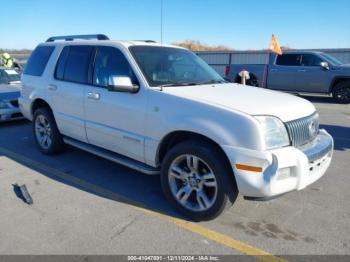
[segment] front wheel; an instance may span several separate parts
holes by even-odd
[[[333,98],[337,103],[346,104],[350,103],[350,81],[347,81],[339,83],[333,88],[332,94],[333,96]]]
[[[166,154],[161,171],[161,180],[163,191],[169,202],[173,204],[175,208],[188,217],[196,221],[209,220],[218,216],[234,203],[238,193],[237,187],[232,172],[226,162],[221,152],[215,147],[209,144],[198,141],[185,141],[175,146]]]

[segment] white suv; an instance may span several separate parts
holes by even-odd
[[[33,121],[33,132],[39,149],[47,155],[59,152],[68,144],[147,174],[160,174],[163,191],[170,202],[181,212],[195,220],[207,220],[216,217],[235,201],[238,192],[250,199],[270,198],[295,190],[300,190],[319,179],[326,171],[331,161],[333,149],[333,140],[325,130],[319,130],[318,114],[310,102],[288,94],[225,82],[223,78],[192,52],[179,47],[162,45],[149,41],[111,41],[104,35],[52,37],[33,51],[22,76],[23,86],[19,103],[24,116]]]

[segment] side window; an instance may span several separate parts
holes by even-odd
[[[28,61],[24,70],[23,74],[35,76],[41,76],[53,51],[54,50],[54,46],[38,46],[32,53]]]
[[[63,51],[57,65],[56,72],[56,76],[59,80],[63,74],[63,80],[73,82],[85,84],[88,83],[88,78],[89,68],[91,57],[94,47],[90,46],[69,46],[68,51],[63,50]]]
[[[277,65],[288,66],[300,66],[301,62],[301,55],[295,54],[284,54],[286,55],[281,55],[277,57],[276,63]]]
[[[66,61],[69,51],[69,46],[65,46],[67,47],[64,47],[61,53],[58,61],[56,67],[55,74],[55,78],[59,80],[63,80],[64,78],[64,74]]]
[[[93,84],[98,86],[107,87],[108,85],[110,75],[111,76],[127,76],[131,78],[133,84],[138,84],[138,82],[129,63],[121,51],[113,47],[102,46],[98,48],[96,56],[93,77]]]
[[[302,56],[302,60],[301,65],[304,66],[320,66],[321,61],[322,62],[321,58],[318,57],[318,56],[310,54],[303,54]]]

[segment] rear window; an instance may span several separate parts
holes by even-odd
[[[286,55],[281,55],[277,57],[276,63],[277,65],[290,66],[300,66],[301,62],[301,55],[297,54],[284,54]]]
[[[80,83],[84,84],[88,83],[88,78],[89,68],[91,57],[94,47],[90,46],[66,46],[63,50],[57,63],[55,75],[56,79],[72,82]]]
[[[37,76],[41,76],[54,49],[54,46],[38,46],[32,53],[26,65],[25,69],[23,73],[27,75]]]

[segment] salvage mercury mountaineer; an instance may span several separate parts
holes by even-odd
[[[333,138],[324,130],[319,130],[319,116],[311,102],[288,94],[225,82],[223,78],[192,52],[178,47],[161,45],[151,41],[111,41],[104,35],[81,35],[73,36],[51,37],[34,50],[23,73],[23,88],[19,101],[20,107],[25,117],[32,120],[34,136],[39,149],[46,154],[59,153],[68,144],[147,174],[160,174],[161,183],[165,196],[178,210],[194,220],[208,220],[216,217],[233,204],[239,193],[250,199],[270,198],[295,190],[301,190],[323,176],[330,164],[333,151]]]

